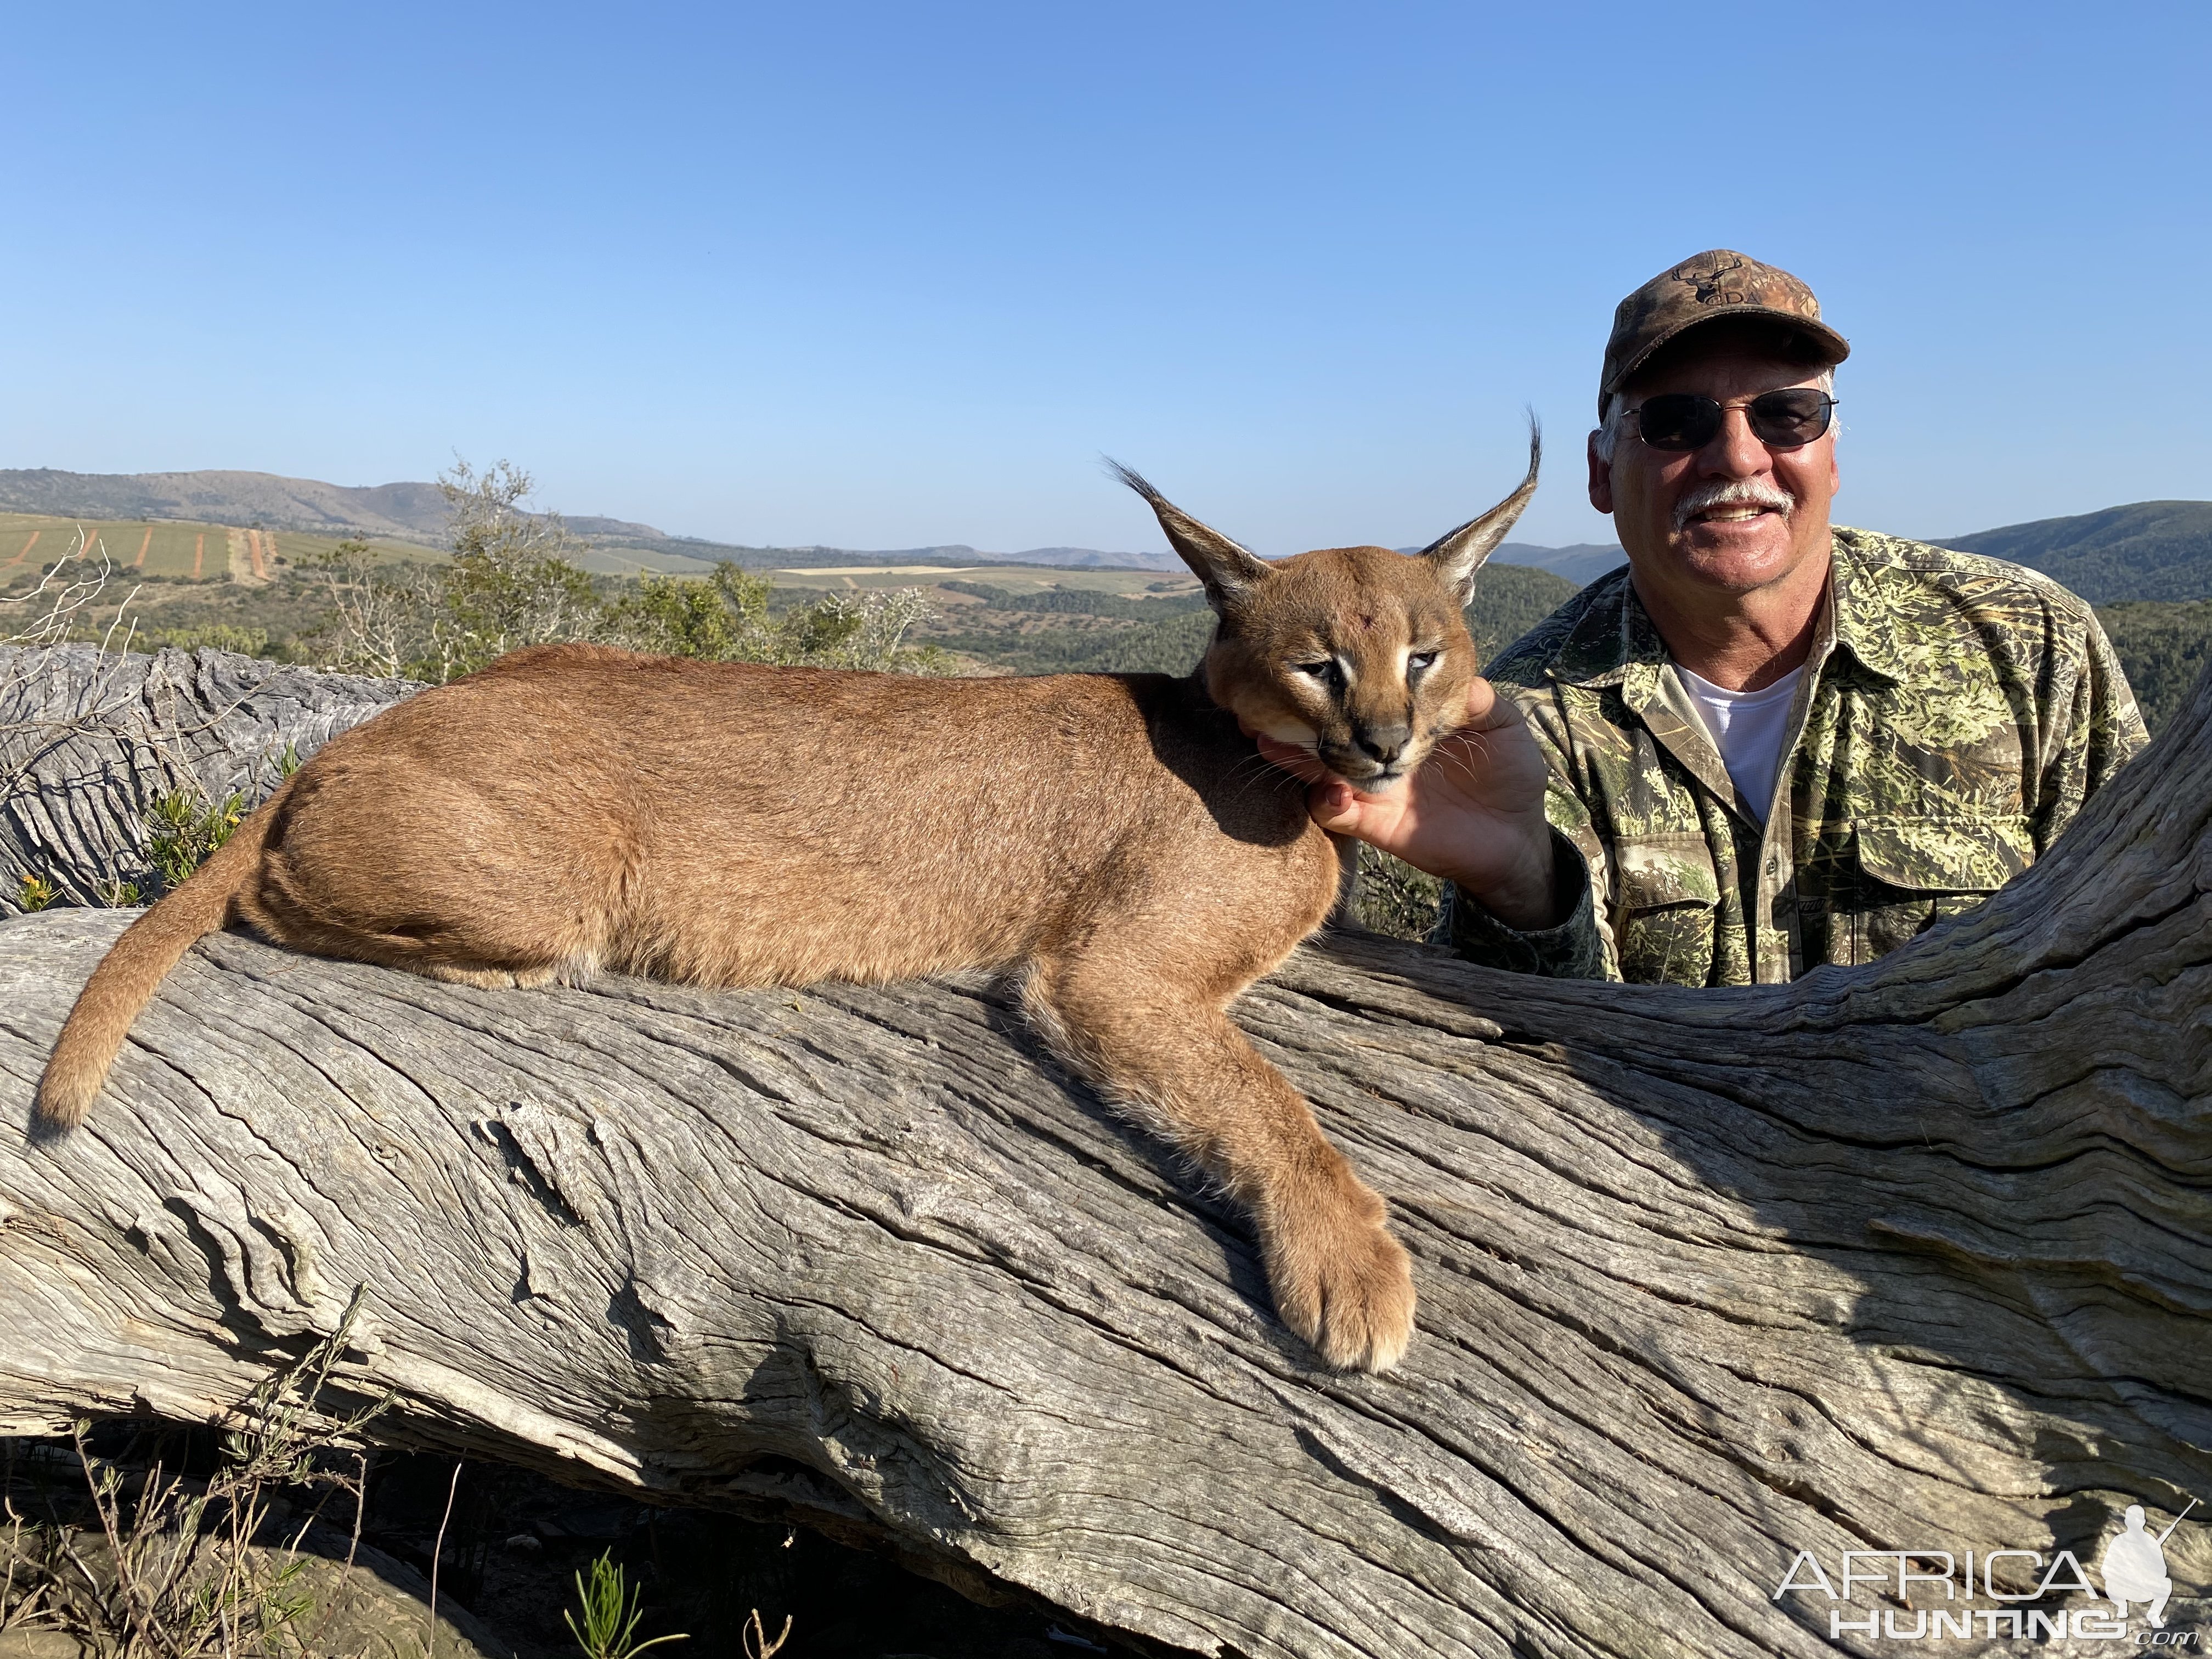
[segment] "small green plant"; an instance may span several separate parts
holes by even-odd
[[[629,1587],[623,1567],[613,1563],[609,1553],[604,1553],[592,1563],[588,1583],[581,1571],[575,1577],[579,1607],[583,1616],[580,1627],[574,1612],[563,1612],[564,1621],[588,1659],[628,1659],[662,1643],[689,1639],[688,1635],[673,1633],[636,1643],[633,1637],[641,1615],[641,1587]]]
[[[58,896],[58,889],[50,879],[27,872],[19,877],[17,901],[18,908],[26,913],[38,912],[50,907]]]
[[[100,908],[133,908],[141,903],[143,896],[138,884],[109,877],[97,879],[92,884],[92,893],[95,905]]]
[[[179,788],[157,798],[147,813],[150,832],[146,846],[147,859],[167,891],[180,886],[213,853],[225,844],[246,813],[245,796],[234,791],[220,803],[210,803],[202,791]]]

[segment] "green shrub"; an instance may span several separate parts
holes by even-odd
[[[833,593],[772,615],[770,581],[724,561],[707,580],[645,577],[635,593],[607,606],[601,636],[633,648],[703,659],[921,673],[949,673],[953,659],[939,647],[906,645],[904,635],[933,610],[919,590]]]
[[[161,880],[164,891],[173,891],[229,839],[247,810],[244,795],[234,792],[220,802],[210,802],[201,791],[179,788],[162,795],[153,803],[147,814],[149,833],[145,849],[148,861]]]

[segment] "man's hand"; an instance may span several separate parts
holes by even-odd
[[[1452,881],[1510,927],[1526,932],[1559,924],[1554,856],[1543,802],[1549,769],[1517,706],[1480,678],[1469,689],[1468,722],[1442,742],[1399,790],[1386,795],[1367,794],[1331,775],[1310,752],[1255,733],[1263,757],[1310,782],[1309,807],[1314,820],[1326,830],[1360,839],[1428,872]]]

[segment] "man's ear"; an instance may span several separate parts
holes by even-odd
[[[1540,431],[1532,415],[1530,422],[1529,462],[1523,481],[1510,495],[1485,514],[1459,526],[1424,549],[1419,556],[1430,562],[1440,583],[1455,594],[1462,607],[1468,601],[1475,574],[1520,516],[1537,487],[1541,453]]]
[[[1588,498],[1595,510],[1609,515],[1614,511],[1610,462],[1601,459],[1597,447],[1602,432],[1594,429],[1589,436],[1587,453],[1589,471]]]
[[[1107,465],[1120,481],[1143,497],[1152,507],[1173,548],[1203,583],[1209,603],[1218,615],[1241,605],[1259,586],[1274,574],[1271,567],[1231,539],[1188,515],[1161,495],[1142,476],[1108,457]]]

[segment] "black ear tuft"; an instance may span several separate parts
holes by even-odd
[[[1270,566],[1236,542],[1186,514],[1165,499],[1142,475],[1109,457],[1104,463],[1118,480],[1144,498],[1152,509],[1172,546],[1205,586],[1209,601],[1218,614],[1236,605],[1273,574]]]
[[[1111,457],[1101,457],[1110,473],[1126,486],[1151,503],[1161,499],[1159,493],[1142,475]]]
[[[1510,495],[1485,514],[1455,528],[1425,549],[1419,556],[1431,562],[1440,582],[1455,593],[1462,606],[1468,600],[1476,573],[1516,521],[1536,490],[1541,456],[1540,428],[1532,410],[1529,415],[1529,462],[1524,479]]]

